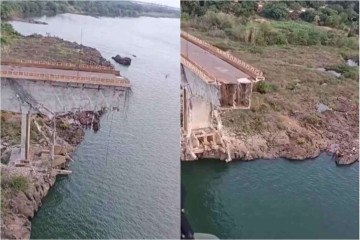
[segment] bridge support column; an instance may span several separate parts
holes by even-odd
[[[52,171],[53,167],[54,160],[55,154],[56,135],[56,115],[54,115],[53,118],[53,125],[52,142],[50,152],[51,157],[50,162],[51,160],[50,167],[50,172]]]
[[[28,107],[24,107],[23,109],[22,107],[21,124],[21,160],[28,160],[29,156],[30,142],[30,112]]]

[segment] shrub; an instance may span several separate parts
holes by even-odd
[[[214,37],[225,38],[226,36],[226,35],[225,31],[219,29],[215,29],[213,30],[209,30],[208,33],[209,36]]]
[[[270,32],[265,36],[264,37],[267,44],[268,45],[280,45],[287,44],[287,37],[281,32],[275,31],[271,31],[273,32]]]
[[[205,15],[199,18],[199,20],[205,29],[207,30],[210,28],[215,28],[222,29],[231,28],[233,25],[233,17],[230,15],[223,13],[217,13],[213,11],[207,11]]]
[[[256,91],[262,94],[268,93],[276,90],[277,89],[276,86],[270,83],[268,83],[261,81],[263,82],[258,82],[256,85]]]
[[[244,42],[247,42],[246,35],[246,27],[242,25],[238,25],[226,31],[227,33],[232,39],[237,40]]]
[[[9,187],[16,191],[23,191],[23,192],[27,190],[29,186],[29,184],[27,178],[23,176],[15,176],[11,178],[9,182]]]
[[[6,137],[7,137],[10,139],[10,143],[13,144],[19,144],[20,142],[21,131],[21,127],[20,122],[4,121],[2,121],[1,124],[1,138]]]
[[[1,40],[0,38],[1,44],[7,44],[11,43],[12,40],[18,38],[19,34],[19,33],[15,31],[11,25],[7,23],[1,23]]]
[[[311,114],[305,115],[302,119],[305,124],[316,125],[317,125],[321,124],[321,120],[320,119],[316,114],[312,113]]]
[[[30,126],[30,136],[32,141],[36,143],[40,140],[42,136],[41,134],[36,126],[34,121],[31,121]]]
[[[298,145],[302,145],[306,143],[306,140],[305,139],[300,137],[301,138],[297,138],[296,141],[296,142]]]
[[[63,130],[65,130],[69,129],[69,125],[63,122],[59,124],[59,128]]]
[[[184,12],[182,12],[181,15],[181,19],[182,21],[186,21],[190,19],[190,17],[188,13]]]
[[[268,3],[266,4],[265,4],[263,12],[264,16],[270,18],[277,20],[285,19],[288,18],[289,12],[285,4],[281,3]]]
[[[249,17],[253,14],[254,14],[256,7],[256,3],[253,1],[242,1],[241,3],[237,3],[235,7],[234,8],[234,12],[235,16],[242,16]]]
[[[312,10],[306,10],[306,11],[301,13],[300,16],[301,19],[303,20],[312,23],[310,22],[314,22],[315,18],[318,14],[316,11]]]

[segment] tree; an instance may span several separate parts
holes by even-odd
[[[265,17],[272,18],[276,20],[287,19],[289,14],[289,12],[285,4],[281,3],[266,3],[264,7],[263,13]]]
[[[315,20],[315,16],[317,16],[317,12],[311,9],[310,10],[306,10],[306,11],[301,13],[300,16],[301,19],[308,22],[313,22]]]
[[[55,14],[58,12],[57,5],[56,3],[49,1],[51,2],[47,2],[46,5],[49,10],[50,11],[54,13]]]
[[[242,16],[249,17],[255,13],[256,6],[256,2],[250,1],[244,1],[240,3],[237,3],[235,7],[234,8],[234,15],[237,16]]]
[[[318,9],[322,6],[326,5],[325,4],[325,1],[323,0],[319,0],[321,1],[306,1],[306,5],[311,8]]]
[[[289,4],[289,8],[293,10],[299,10],[303,7],[297,2],[290,2]]]

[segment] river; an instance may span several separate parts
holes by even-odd
[[[95,133],[87,131],[84,140],[75,152],[71,165],[72,175],[60,178],[44,200],[43,205],[33,219],[31,238],[58,238],[178,238],[180,222],[180,172],[179,151],[179,86],[180,80],[179,43],[180,19],[175,19],[142,17],[138,18],[116,18],[96,17],[70,14],[62,14],[51,17],[43,17],[35,20],[45,21],[49,25],[40,25],[21,22],[11,22],[15,29],[24,35],[36,33],[44,35],[48,34],[96,48],[107,60],[118,54],[126,56],[136,55],[130,67],[122,67],[115,63],[116,68],[131,81],[133,93],[130,97],[126,114],[122,111],[105,115],[102,119],[100,132]]]
[[[242,238],[271,239],[292,238],[303,239],[307,238],[320,239],[336,238],[341,239],[348,238],[359,239],[359,182],[359,162],[349,166],[337,167],[328,155],[322,154],[317,159],[302,161],[291,161],[283,159],[269,160],[259,160],[247,162],[237,161],[229,163],[213,160],[205,160],[182,163],[182,181],[187,193],[185,205],[189,220],[195,232],[209,233],[221,238]]]

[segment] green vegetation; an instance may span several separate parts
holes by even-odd
[[[9,186],[16,191],[23,191],[23,192],[27,190],[29,186],[29,184],[27,178],[23,176],[15,176],[10,179],[10,181]]]
[[[217,13],[213,11],[209,11],[203,15],[203,16],[189,20],[186,24],[191,27],[196,28],[204,32],[207,32],[209,36],[216,37],[227,37],[233,40],[248,44],[261,46],[276,45],[288,45],[286,44],[309,46],[314,45],[318,45],[342,47],[346,47],[352,49],[358,49],[358,37],[347,37],[343,31],[337,30],[325,29],[310,23],[289,20],[279,21],[260,21],[243,18],[221,12]]]
[[[30,139],[32,143],[38,143],[42,137],[41,133],[39,131],[34,122],[34,120],[31,120],[30,127]]]
[[[64,130],[70,129],[68,128],[70,127],[69,124],[62,122],[57,126],[61,129]]]
[[[258,82],[256,85],[256,91],[262,94],[268,93],[276,90],[276,85],[270,84],[272,83],[262,82]]]
[[[316,126],[320,126],[318,125],[321,124],[321,120],[319,116],[318,116],[314,113],[309,113],[311,114],[307,114],[302,118],[302,122],[305,122],[303,123]]]
[[[257,12],[257,15],[271,19],[280,20],[292,19],[293,20],[301,19],[308,22],[323,26],[335,27],[335,28],[352,30],[358,33],[359,17],[359,6],[358,1],[280,1],[267,1],[262,8],[254,1],[242,1],[238,2],[228,1],[182,1],[181,3],[182,13],[193,17],[196,16],[203,16],[207,11],[221,12],[233,15],[239,17],[253,17]]]
[[[281,20],[286,19],[289,17],[289,11],[285,3],[269,2],[271,3],[267,3],[264,8],[263,13],[264,16],[270,18],[277,20]]]
[[[1,19],[9,19],[13,17],[35,17],[45,15],[54,15],[60,13],[78,13],[101,16],[108,16],[117,17],[115,16],[126,17],[151,16],[179,17],[179,10],[169,7],[152,4],[141,4],[136,2],[126,1],[3,1],[1,4]]]
[[[182,19],[186,25],[207,33],[212,37],[227,37],[233,40],[248,44],[261,46],[274,45],[288,45],[286,44],[307,46],[318,45],[342,47],[353,49],[358,49],[358,29],[359,23],[358,19],[359,15],[358,3],[352,2],[331,2],[319,1],[297,1],[267,2],[260,11],[256,2],[251,2],[243,1],[239,2],[213,1],[205,1],[202,5],[200,1],[188,2],[182,2]]]
[[[10,24],[6,23],[1,23],[1,45],[6,45],[12,42],[13,40],[18,38],[19,37],[19,33],[16,32]]]
[[[18,144],[20,143],[21,131],[21,126],[20,121],[21,120],[17,121],[8,120],[4,114],[2,112],[1,119],[1,139],[5,138],[9,139],[11,145],[12,144]]]
[[[333,70],[342,74],[344,78],[357,79],[359,78],[359,67],[351,67],[346,64],[338,64],[340,65],[336,65],[328,67],[327,66],[327,70]]]
[[[17,176],[13,176],[7,181],[9,182],[2,183],[2,187],[5,188],[9,187],[11,189],[15,191],[20,191],[25,192],[29,187],[29,183],[27,178],[23,176],[19,175]]]

